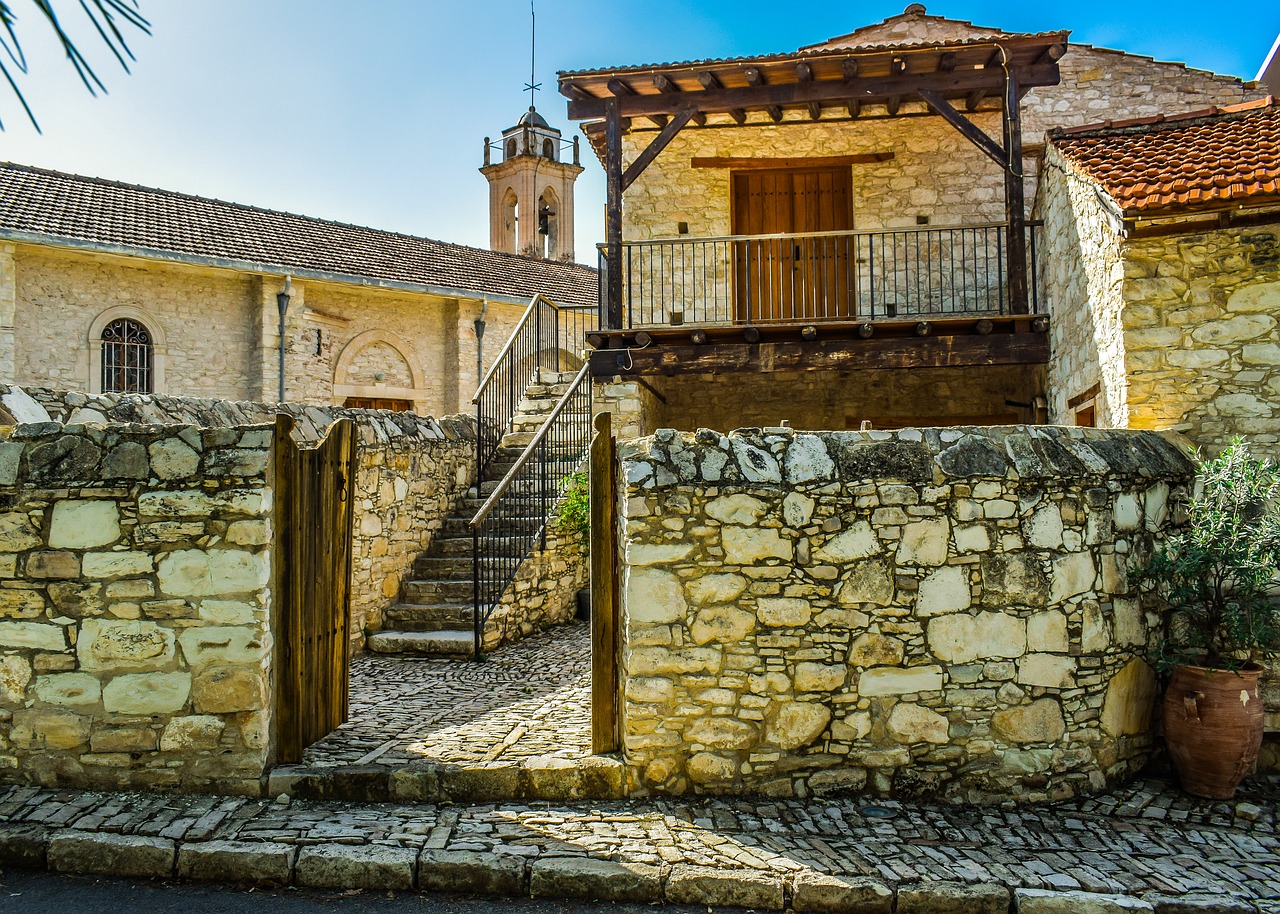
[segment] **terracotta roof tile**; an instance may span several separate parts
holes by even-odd
[[[598,271],[584,266],[496,252],[157,189],[68,174],[9,163],[0,163],[0,238],[48,238],[94,245],[109,245],[153,253],[210,258],[281,273],[311,271],[349,277],[354,281],[398,283],[525,299],[539,293],[560,304],[595,305],[598,300]]]
[[[1205,109],[1175,116],[1162,116],[1111,122],[1051,132],[1049,141],[1075,166],[1100,184],[1126,213],[1143,214],[1194,208],[1215,208],[1265,201],[1280,192],[1280,102],[1273,97],[1229,107]]]

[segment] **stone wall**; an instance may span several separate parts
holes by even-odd
[[[178,787],[254,793],[270,752],[271,598],[271,427],[98,427],[48,423],[3,430],[0,440],[0,627],[0,779],[63,786],[127,788]]]
[[[407,413],[156,396],[83,394],[39,388],[21,389],[0,385],[0,402],[23,422],[52,421],[111,426],[120,424],[185,425],[214,428],[274,422],[276,414],[283,411],[295,417],[294,439],[303,442],[321,440],[332,422],[349,417],[358,427],[356,497],[354,507],[352,605],[351,635],[356,649],[362,648],[366,632],[381,629],[384,610],[398,598],[401,581],[410,574],[416,557],[427,550],[445,518],[475,480],[475,421],[469,416],[448,417],[439,421]]]
[[[1034,214],[1044,221],[1038,265],[1041,301],[1051,317],[1050,332],[1049,397],[1050,421],[1074,425],[1074,407],[1093,404],[1098,427],[1127,427],[1129,418],[1127,399],[1129,383],[1124,353],[1124,281],[1119,220],[1101,202],[1096,184],[1083,178],[1067,167],[1058,151],[1051,146],[1046,151],[1043,179]]]
[[[1280,255],[1280,220],[1262,226],[1128,241],[1123,245],[1124,355],[1128,377],[1127,406],[1130,427],[1180,430],[1195,443],[1214,451],[1241,434],[1262,454],[1280,458]]]
[[[1097,789],[1136,771],[1150,755],[1155,676],[1142,658],[1157,633],[1158,619],[1143,613],[1127,570],[1144,559],[1182,510],[1194,470],[1182,439],[1144,432],[1018,427],[798,434],[779,429],[682,434],[667,430],[621,447],[625,650],[624,754],[634,790],[660,792],[757,790],[782,795],[850,790],[992,801],[1053,798]]]
[[[1051,146],[1036,211],[1045,221],[1039,283],[1052,317],[1051,420],[1071,423],[1069,400],[1097,386],[1097,418],[1099,425],[1180,431],[1194,443],[1216,451],[1238,434],[1247,437],[1261,453],[1280,457],[1280,283],[1280,218],[1253,227],[1149,236],[1136,235],[1122,224],[1113,206],[1103,204],[1100,187],[1074,170]]]
[[[740,373],[729,384],[724,377],[708,374],[684,374],[646,378],[651,390],[632,383],[631,398],[623,397],[619,384],[611,384],[610,408],[624,407],[622,427],[637,427],[634,435],[619,431],[620,440],[652,433],[657,427],[691,431],[705,427],[725,431],[744,426],[778,426],[785,421],[795,428],[837,430],[856,428],[868,420],[874,428],[958,424],[1008,424],[1034,421],[1033,401],[1046,392],[1043,365],[910,369]],[[641,392],[647,395],[647,405],[634,398]]]
[[[546,547],[536,547],[524,561],[484,626],[484,648],[488,650],[521,639],[545,628],[567,622],[573,618],[577,609],[577,593],[590,582],[589,545],[582,535],[560,530],[552,523],[548,529]]]
[[[156,392],[171,395],[269,401],[277,399],[279,330],[276,298],[284,278],[121,255],[92,254],[33,244],[0,244],[0,382],[96,392],[101,384],[95,328],[111,316],[141,320],[155,338]],[[409,399],[423,415],[464,412],[478,383],[473,322],[481,313],[482,301],[319,281],[295,281],[286,326],[286,398],[314,405],[341,405],[348,396]],[[518,304],[489,302],[483,361],[490,364],[525,307]],[[388,376],[376,379],[360,371],[361,353],[369,346],[391,348],[400,357],[372,370]],[[357,362],[354,377],[345,372],[348,362]]]

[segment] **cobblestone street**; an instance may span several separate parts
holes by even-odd
[[[571,622],[493,652],[483,661],[389,657],[366,653],[355,657],[351,669],[350,721],[305,751],[304,765],[316,767],[359,764],[397,767],[427,761],[455,764],[513,761],[538,756],[574,759],[590,755],[589,628],[585,622]]]
[[[378,885],[495,893],[741,905],[763,909],[849,910],[809,901],[844,892],[897,904],[897,912],[937,910],[921,904],[942,892],[986,899],[972,911],[1006,911],[1016,891],[1104,893],[1145,899],[1127,910],[1280,911],[1280,843],[1275,830],[1280,779],[1250,781],[1232,804],[1192,800],[1161,781],[1146,781],[1109,795],[1043,806],[976,808],[849,799],[817,801],[750,799],[651,800],[586,804],[490,804],[478,806],[307,803],[202,796],[84,793],[13,787],[0,794],[0,864],[20,863],[66,871],[94,872],[95,861],[106,860],[122,874],[261,880],[331,887]],[[855,910],[893,910],[875,905]]]

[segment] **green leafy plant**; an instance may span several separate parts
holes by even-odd
[[[1168,635],[1158,658],[1162,665],[1191,664],[1220,669],[1240,669],[1245,663],[1261,661],[1280,653],[1280,593],[1276,580],[1280,567],[1280,468],[1272,460],[1253,457],[1246,442],[1236,438],[1222,453],[1212,459],[1199,461],[1198,491],[1188,511],[1188,525],[1171,535],[1136,579],[1148,592],[1155,595],[1168,611]]]
[[[129,72],[129,62],[135,59],[127,43],[125,33],[134,30],[150,35],[150,23],[140,14],[137,0],[79,0],[78,6],[97,35],[110,51],[125,72]],[[28,74],[28,60],[19,39],[18,28],[19,19],[12,0],[0,0],[0,78],[6,81],[37,131],[39,126],[18,84],[17,74]],[[59,46],[92,96],[106,91],[105,85],[70,36],[59,19],[53,0],[32,0],[39,22],[43,22],[52,32]]]
[[[562,532],[583,537],[588,535],[590,527],[589,484],[588,474],[584,472],[576,472],[569,476],[556,518],[556,528]]]

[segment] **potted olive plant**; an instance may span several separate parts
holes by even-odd
[[[1280,569],[1280,467],[1270,460],[1253,457],[1247,445],[1238,438],[1216,458],[1200,461],[1197,493],[1188,511],[1188,524],[1169,536],[1138,579],[1167,609],[1167,634],[1159,659],[1170,676],[1164,699],[1162,718],[1166,742],[1184,790],[1203,797],[1229,798],[1255,764],[1261,743],[1264,712],[1258,684],[1263,662],[1280,651],[1280,606],[1277,602],[1277,573]]]

